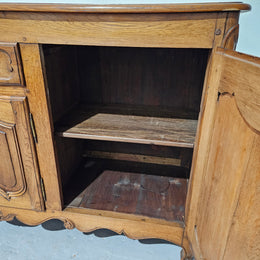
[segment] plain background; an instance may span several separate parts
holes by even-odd
[[[180,248],[169,243],[157,240],[134,241],[123,236],[116,235],[112,232],[104,230],[100,230],[89,234],[84,234],[76,230],[64,230],[60,221],[53,220],[36,227],[31,227],[11,224],[4,222],[0,222],[0,259],[11,260],[54,260],[59,259],[114,260],[169,260],[180,260]],[[260,0],[248,0],[244,3],[249,3],[252,7],[252,11],[242,13],[240,17],[240,33],[237,47],[237,51],[260,57]],[[0,2],[25,2],[44,3],[48,2],[57,3],[74,3],[97,4],[119,4],[178,3],[219,2],[227,2],[228,0],[205,1],[201,0],[185,0],[181,1],[167,0],[160,1],[156,0],[144,0],[140,1],[120,0],[116,0],[104,1],[106,0],[88,1],[81,0],[71,1],[58,0],[50,1],[20,1],[0,0]],[[228,2],[237,2],[232,0]]]

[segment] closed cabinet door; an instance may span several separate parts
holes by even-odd
[[[187,202],[188,212],[186,217],[187,225],[186,231],[194,252],[196,259],[208,259],[212,260],[229,259],[243,260],[248,259],[260,259],[259,251],[260,239],[260,118],[260,59],[258,58],[219,48],[213,55],[211,68],[209,72],[200,119],[200,126],[195,148],[194,161],[192,168],[192,181],[190,185],[189,198]]]
[[[31,133],[29,118],[29,113],[26,98],[22,97],[0,97],[0,206],[5,206],[39,210],[43,210],[43,204],[40,181],[34,147],[33,139]]]

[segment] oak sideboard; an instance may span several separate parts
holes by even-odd
[[[9,221],[15,218],[28,225],[37,225],[51,219],[60,219],[68,229],[76,228],[83,232],[106,228],[134,239],[157,238],[164,239],[182,247],[181,259],[206,259],[210,260],[231,259],[259,259],[260,231],[260,59],[234,51],[238,36],[238,22],[240,11],[250,11],[250,5],[239,3],[172,4],[150,5],[90,5],[68,4],[8,4],[0,3],[0,220]]]

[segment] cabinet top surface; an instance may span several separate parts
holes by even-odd
[[[0,3],[0,11],[32,12],[51,12],[74,13],[170,13],[203,12],[235,11],[250,10],[250,5],[241,2],[219,3],[202,3],[180,4],[138,4],[116,5],[96,5],[74,4],[47,4],[13,3]]]

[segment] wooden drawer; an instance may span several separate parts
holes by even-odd
[[[0,85],[23,85],[23,79],[22,75],[21,64],[19,56],[19,52],[17,46],[17,44],[10,44],[0,43]]]

